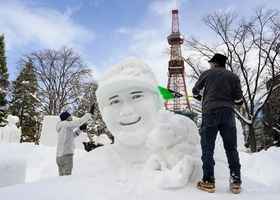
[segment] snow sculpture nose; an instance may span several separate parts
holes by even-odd
[[[124,103],[122,106],[121,110],[120,111],[120,117],[123,118],[129,117],[135,114],[133,113],[135,112],[132,106],[127,103]]]

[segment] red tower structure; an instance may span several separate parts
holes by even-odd
[[[182,56],[181,46],[184,42],[184,40],[179,30],[179,22],[178,9],[174,9],[176,10],[172,10],[172,32],[167,38],[168,42],[170,46],[170,59],[168,65],[168,83],[167,88],[172,91],[176,94],[182,94],[177,97],[166,102],[165,105],[166,109],[172,111],[191,111],[190,103],[189,102],[188,97],[185,80],[185,73],[184,60]]]

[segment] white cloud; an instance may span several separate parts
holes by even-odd
[[[34,44],[38,45],[43,48],[59,48],[65,45],[80,49],[81,49],[84,44],[94,39],[94,32],[73,22],[70,12],[71,13],[75,12],[73,10],[63,13],[53,9],[47,8],[27,6],[19,1],[14,1],[10,2],[6,1],[1,3],[0,12],[0,31],[5,34],[7,42],[6,43],[8,49],[21,47],[25,45]]]
[[[155,30],[150,29],[150,30],[137,31],[136,30],[132,36],[132,44],[130,47],[130,54],[139,57],[145,61],[149,64],[156,75],[158,79],[161,84],[165,85],[167,81],[167,75],[168,59],[169,57],[166,51],[168,49],[168,45],[166,40],[164,36],[157,31],[159,30],[153,29]]]
[[[166,39],[171,30],[171,10],[176,8],[176,0],[156,0],[151,2],[148,7],[148,11],[143,18],[143,22],[140,26],[138,23],[137,27],[123,27],[119,28],[116,32],[120,34],[124,34],[129,35],[131,41],[127,51],[124,53],[128,56],[134,56],[143,59],[151,67],[158,79],[160,84],[167,85],[168,73],[168,63],[169,57],[168,50],[169,46]],[[185,1],[180,2],[184,3]]]
[[[95,8],[99,7],[102,3],[104,3],[105,0],[84,0],[83,2],[87,5]],[[76,0],[79,1],[81,0]]]
[[[115,32],[118,34],[124,34],[125,35],[131,33],[131,30],[129,28],[125,27],[122,27],[118,28]]]
[[[80,1],[80,3],[78,3],[74,6],[68,6],[67,5],[66,10],[63,14],[65,16],[69,18],[73,17],[73,16],[81,11],[83,5]]]
[[[157,15],[162,16],[166,16],[167,13],[170,13],[171,9],[179,8],[179,1],[173,0],[155,0],[157,1],[153,1],[149,6],[150,11]]]

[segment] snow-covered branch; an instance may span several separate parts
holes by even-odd
[[[235,112],[238,117],[239,118],[247,124],[250,125],[253,123],[252,120],[248,119],[244,116],[236,109],[234,109]]]
[[[67,48],[63,48],[60,50],[47,50],[35,52],[29,55],[24,58],[23,62],[31,61],[33,63],[38,81],[39,86],[38,89],[38,95],[33,97],[40,103],[46,113],[50,115],[54,115],[58,114],[68,105],[74,106],[73,103],[77,102],[79,94],[83,85],[84,79],[88,77],[90,73],[90,69],[86,68],[82,61],[81,57],[75,53],[72,49]]]

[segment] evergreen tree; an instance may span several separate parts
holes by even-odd
[[[12,94],[12,100],[10,108],[11,113],[19,117],[19,125],[21,129],[22,134],[21,135],[21,142],[35,142],[37,145],[39,141],[39,134],[41,125],[40,120],[40,115],[38,111],[38,106],[39,102],[36,96],[38,88],[38,85],[36,75],[35,76],[33,65],[31,61],[26,62],[17,78],[13,83]]]
[[[97,88],[97,84],[94,82],[89,82],[91,83],[87,83],[81,88],[80,89],[78,93],[79,93],[81,97],[80,97],[78,102],[77,104],[77,108],[75,111],[74,115],[78,117],[82,117],[86,112],[90,112],[91,105],[95,103],[96,101],[96,99],[95,92]]]
[[[4,127],[7,123],[7,102],[6,98],[8,85],[8,72],[7,67],[5,54],[5,50],[4,35],[1,35],[0,38],[0,127]]]
[[[92,112],[93,116],[91,120],[88,122],[87,131],[90,142],[91,141],[92,141],[95,134],[97,136],[103,134],[109,135],[107,136],[112,139],[112,135],[107,128],[105,123],[102,118],[97,102],[96,96],[97,84],[93,82],[88,84],[84,87],[83,95],[80,99],[78,107],[75,113],[75,115],[79,117],[83,116],[86,112]],[[91,111],[92,106],[93,107],[94,107],[93,111]]]

